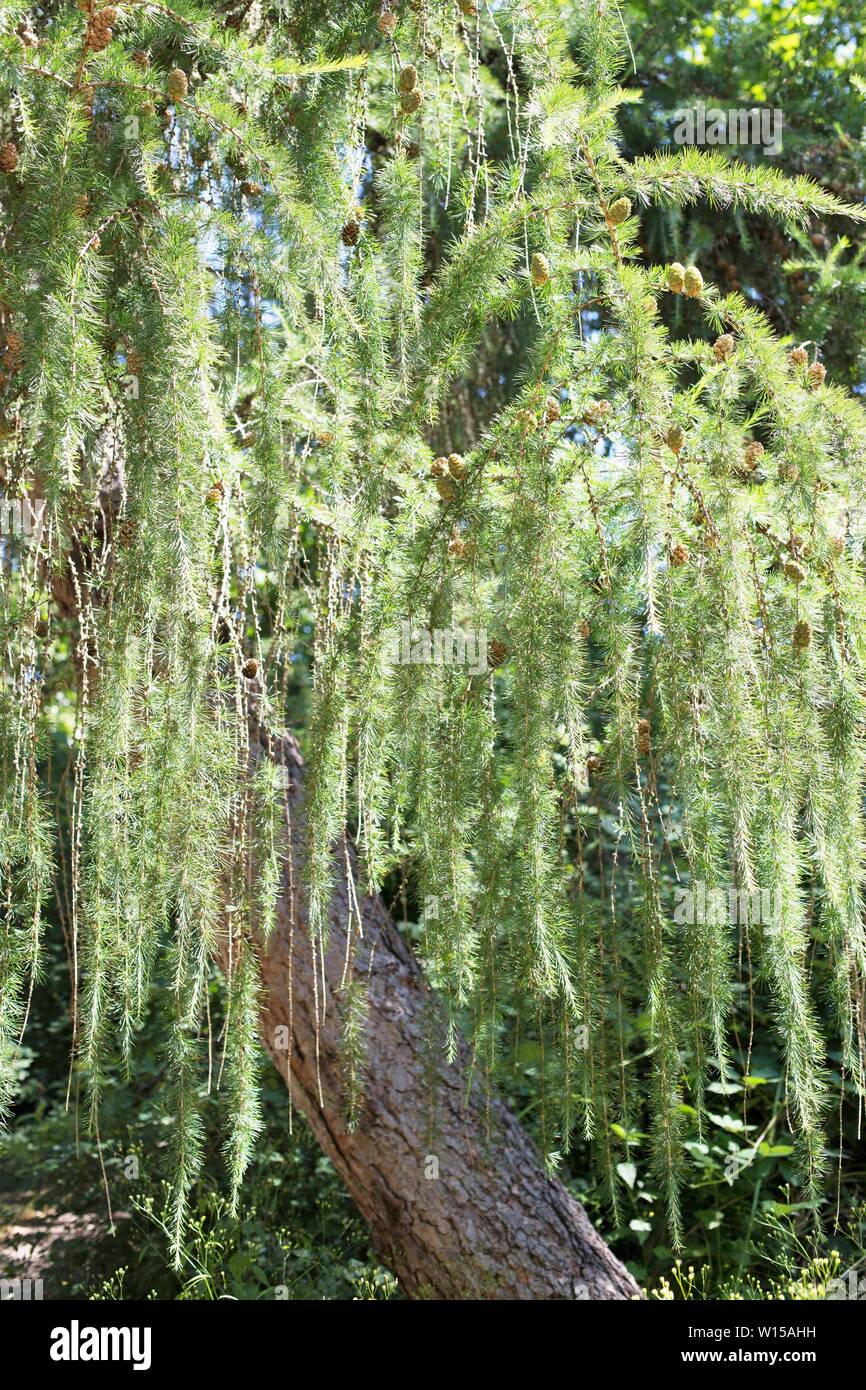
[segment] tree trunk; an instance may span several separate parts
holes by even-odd
[[[600,1238],[582,1209],[557,1179],[547,1177],[526,1134],[507,1108],[467,1082],[466,1055],[450,1066],[431,1047],[435,1006],[414,958],[380,899],[358,897],[363,933],[355,952],[355,976],[367,978],[368,1019],[363,1109],[358,1127],[350,1132],[346,1122],[339,1004],[347,954],[347,933],[355,874],[354,847],[339,855],[325,962],[314,962],[300,892],[302,761],[294,738],[255,732],[254,758],[268,751],[288,772],[287,806],[290,847],[276,929],[260,962],[266,992],[262,1015],[263,1037],[295,1100],[369,1226],[374,1247],[411,1299],[627,1299],[640,1295],[637,1285]]]

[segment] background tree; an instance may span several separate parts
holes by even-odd
[[[828,1045],[838,1047],[846,1091],[861,1090],[862,541],[858,519],[864,436],[861,410],[826,380],[815,347],[792,354],[740,292],[715,287],[681,244],[653,265],[639,254],[640,211],[657,206],[673,229],[702,198],[734,217],[775,217],[792,235],[818,218],[863,215],[810,181],[692,151],[623,159],[618,124],[626,50],[621,22],[598,5],[486,8],[467,3],[381,11],[366,4],[244,11],[225,22],[192,5],[4,7],[3,67],[12,121],[3,150],[6,495],[46,499],[39,544],[8,547],[3,596],[3,1027],[13,1056],[36,967],[54,843],[39,742],[74,681],[60,903],[70,945],[75,1055],[95,1124],[116,1048],[129,1069],[156,979],[171,1063],[172,1241],[179,1258],[189,1195],[203,1161],[202,1084],[222,1083],[234,1201],[259,1134],[259,948],[273,937],[285,893],[303,895],[314,990],[327,982],[335,883],[344,882],[345,968],[338,982],[346,1133],[363,1132],[371,962],[362,931],[364,893],[397,895],[445,1013],[444,1057],[456,1062],[465,1029],[481,1094],[493,1095],[506,1048],[531,1045],[541,1065],[533,1119],[553,1166],[579,1134],[592,1147],[614,1220],[633,1199],[645,1128],[674,1246],[682,1240],[682,1181],[712,1119],[711,1097],[753,1085],[750,1043],[733,1032],[739,988],[771,1009],[807,1204],[823,1202]],[[303,861],[288,873],[282,763],[251,752],[293,712],[307,760]],[[696,894],[739,893],[737,914],[675,913],[677,880]],[[223,960],[223,1028],[214,1036],[208,1008],[214,956]],[[673,339],[664,324],[688,300],[693,337]],[[736,1164],[752,1164],[758,1148],[744,1121]],[[315,1044],[331,997],[314,999]],[[358,874],[345,837],[357,832]]]
[[[643,95],[641,103],[623,109],[623,129],[627,149],[635,155],[674,141],[678,110],[703,101],[707,107],[779,109],[782,116],[781,150],[767,158],[760,147],[740,146],[728,152],[748,162],[766,163],[795,175],[807,174],[850,202],[862,202],[864,190],[863,130],[864,124],[862,20],[858,6],[803,3],[784,7],[759,2],[738,8],[692,5],[687,10],[637,4],[629,6],[627,23],[637,69],[628,80]],[[824,360],[836,379],[858,388],[864,381],[863,305],[862,230],[846,219],[818,219],[807,229],[783,228],[772,217],[727,211],[721,218],[700,206],[683,214],[673,210],[646,217],[641,235],[649,260],[664,260],[684,249],[710,267],[717,282],[754,298],[779,333],[821,345]],[[679,305],[677,332],[687,322]]]

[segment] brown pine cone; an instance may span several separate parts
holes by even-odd
[[[678,567],[686,565],[689,561],[690,553],[687,546],[683,543],[677,543],[671,548],[670,555],[670,561],[673,566]]]
[[[810,366],[808,373],[808,381],[810,386],[815,389],[823,385],[826,377],[826,369],[823,364],[816,362]]]
[[[746,446],[744,452],[744,465],[747,470],[752,471],[758,466],[758,462],[763,456],[765,452],[764,445],[758,441],[751,441]]]

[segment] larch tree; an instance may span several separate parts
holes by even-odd
[[[746,299],[708,282],[697,265],[645,263],[638,245],[642,209],[707,204],[804,228],[812,216],[864,217],[810,181],[692,149],[623,160],[617,130],[627,43],[617,8],[598,0],[415,0],[390,7],[358,0],[233,5],[4,2],[0,8],[3,542],[0,599],[0,1100],[14,1102],[14,1066],[52,898],[69,940],[75,1059],[93,1124],[114,1054],[133,1067],[136,1035],[149,1007],[164,1018],[176,1248],[201,1159],[200,1097],[208,1086],[225,1094],[227,1180],[237,1196],[259,1127],[259,1030],[410,1295],[629,1298],[637,1290],[495,1096],[505,1031],[515,1021],[545,1049],[537,1139],[552,1170],[576,1134],[591,1142],[616,1212],[636,1132],[646,1126],[677,1243],[685,1110],[706,1115],[708,1087],[730,1084],[732,998],[743,983],[772,1001],[805,1192],[819,1191],[824,1170],[828,1048],[837,1047],[856,1104],[863,1085],[864,421],[861,405],[827,381],[818,350],[782,341]],[[46,790],[46,731],[68,727],[64,836]],[[674,341],[658,313],[662,295],[690,299],[700,333]],[[397,885],[408,923],[401,937],[378,896]],[[214,1036],[208,992],[218,962],[225,1020]],[[629,879],[636,909],[622,914],[615,884]],[[587,886],[597,856],[603,891]]]

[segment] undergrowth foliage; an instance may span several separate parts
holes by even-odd
[[[848,1081],[862,1091],[864,655],[863,497],[866,437],[862,407],[823,379],[819,346],[780,342],[754,306],[703,281],[697,267],[644,265],[636,244],[642,207],[706,201],[806,226],[812,214],[862,216],[808,181],[689,150],[625,163],[618,154],[617,109],[636,95],[618,84],[627,48],[617,12],[602,5],[422,0],[390,10],[359,1],[265,6],[20,4],[0,6],[0,79],[5,109],[2,151],[2,485],[5,499],[45,499],[38,534],[3,534],[0,603],[0,1030],[6,1106],[49,894],[55,892],[70,943],[77,1064],[96,1123],[106,1060],[119,1048],[129,1065],[157,966],[171,978],[162,1006],[172,1089],[174,1242],[201,1159],[200,1095],[207,1085],[226,1091],[226,1160],[236,1194],[258,1130],[258,947],[274,927],[287,836],[279,770],[250,758],[250,722],[280,728],[297,669],[310,669],[304,872],[312,951],[326,949],[335,857],[356,834],[366,893],[399,871],[422,904],[424,962],[448,1009],[447,1050],[467,1028],[480,1073],[493,1084],[504,1009],[516,1009],[545,1042],[544,1144],[554,1159],[575,1132],[595,1141],[614,1205],[629,1137],[647,1118],[676,1241],[684,1112],[730,1075],[732,989],[739,978],[772,999],[805,1181],[816,1189],[823,1168],[826,1048],[841,1045]],[[675,921],[675,880],[775,903],[771,919]],[[372,1028],[363,979],[348,973],[343,1009],[348,1110],[363,1123],[364,1036]],[[41,780],[47,726],[68,717],[70,841],[62,855]],[[672,342],[659,319],[658,298],[673,292],[692,299],[694,338]],[[226,1026],[211,1038],[206,989],[215,954],[225,967]],[[492,383],[508,379],[507,400],[462,410],[467,382]],[[454,655],[454,634],[480,640],[481,670]],[[616,880],[634,881],[636,911],[619,912]],[[682,810],[682,838],[670,836],[671,798]],[[603,891],[586,885],[596,855]]]

